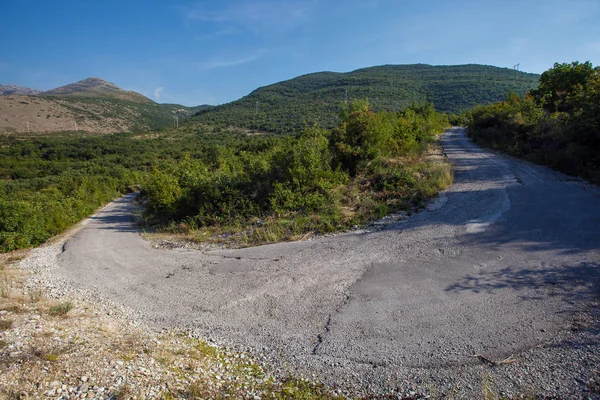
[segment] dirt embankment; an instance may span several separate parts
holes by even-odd
[[[99,133],[115,133],[129,130],[133,126],[134,120],[140,116],[134,110],[125,108],[120,109],[116,114],[112,103],[100,100],[95,103],[88,101],[78,101],[46,98],[37,96],[9,95],[11,96],[0,96],[0,133],[46,132],[69,131],[83,131]]]

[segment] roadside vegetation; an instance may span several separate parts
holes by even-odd
[[[64,137],[60,138],[47,137],[24,139],[17,137],[0,137],[0,220],[0,251],[4,252],[37,245],[89,215],[101,205],[110,201],[126,190],[128,186],[141,178],[136,171],[128,168],[124,159],[123,136],[75,138]],[[127,153],[132,154],[133,148]]]
[[[539,163],[572,175],[576,175],[596,183],[600,183],[600,67],[593,67],[591,63],[556,63],[553,68],[541,74],[539,88],[521,96],[511,92],[503,101],[491,105],[475,107],[471,112],[462,115],[460,122],[467,122],[470,136],[479,144]]]
[[[229,242],[241,246],[300,239],[315,233],[322,234],[338,231],[379,219],[392,212],[401,211],[410,213],[451,183],[452,177],[449,164],[438,157],[427,157],[438,135],[448,124],[446,117],[434,110],[432,105],[413,105],[400,112],[373,112],[367,100],[345,104],[340,113],[341,123],[334,129],[307,128],[295,137],[251,137],[237,146],[218,147],[210,154],[185,154],[179,162],[156,168],[148,175],[142,189],[146,208],[145,218],[146,224],[164,226],[168,232],[183,233],[196,242],[227,237]]]
[[[174,131],[138,135],[127,133],[111,135],[93,135],[69,132],[54,134],[41,134],[0,136],[0,253],[20,248],[36,246],[94,212],[99,207],[111,201],[122,194],[135,190],[144,177],[153,167],[176,163],[183,153],[196,154],[215,154],[217,148],[226,147],[226,143],[241,143],[245,141],[245,136],[231,134],[211,135],[202,130],[183,136]]]
[[[0,135],[0,251],[4,252],[38,245],[94,212],[98,208],[122,194],[141,188],[148,199],[146,221],[154,227],[196,232],[199,239],[223,231],[244,232],[241,239],[264,243],[314,232],[331,232],[375,219],[395,210],[410,210],[448,184],[451,178],[448,165],[438,162],[429,162],[422,157],[447,122],[444,116],[434,111],[432,106],[412,106],[399,113],[373,113],[366,101],[349,104],[344,110],[344,122],[333,130],[311,128],[296,136],[254,135],[205,128],[174,130],[137,135],[129,133],[101,136],[66,133],[55,135]]]

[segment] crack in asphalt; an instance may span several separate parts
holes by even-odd
[[[318,334],[317,337],[317,343],[313,349],[312,354],[316,355],[319,347],[323,341],[324,340],[324,336],[329,332],[329,327],[331,322],[332,314],[328,315],[327,320],[324,327],[323,332]]]
[[[253,257],[231,256],[218,254],[204,253],[206,256],[220,258],[225,259],[240,260],[244,260],[265,261],[271,261],[276,262],[281,261],[281,258],[271,258]]]
[[[317,335],[317,342],[315,346],[312,351],[312,354],[316,356],[318,349],[325,339],[326,335],[330,331],[330,327],[332,320],[333,314],[339,313],[344,306],[349,303],[350,299],[349,294],[345,294],[345,298],[335,310],[333,313],[328,315],[326,322],[323,328],[322,332]]]

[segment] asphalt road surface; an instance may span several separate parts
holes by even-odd
[[[471,356],[478,353],[494,361],[527,351],[554,339],[599,292],[600,236],[600,199],[598,189],[567,176],[482,150],[467,139],[463,129],[455,128],[443,134],[442,145],[455,170],[455,183],[425,211],[378,232],[351,233],[310,241],[278,244],[238,250],[200,252],[186,249],[159,250],[141,238],[130,222],[132,194],[117,200],[98,213],[77,235],[67,242],[59,258],[60,272],[81,287],[92,287],[107,298],[133,310],[142,318],[160,326],[183,327],[221,343],[263,354],[290,372],[314,373],[325,382],[377,392],[396,387],[407,387],[427,374],[438,385],[451,384],[452,377],[468,377],[482,361]]]

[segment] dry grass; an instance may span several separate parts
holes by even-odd
[[[55,304],[51,305],[48,310],[49,315],[54,316],[66,316],[67,313],[72,310],[74,306],[73,305],[70,301],[64,301],[66,302],[62,302]]]
[[[29,288],[27,291],[28,296],[31,302],[36,303],[40,301],[44,298],[43,294],[43,290],[40,288]]]
[[[9,298],[11,294],[11,279],[6,269],[3,269],[0,273],[0,297],[5,298]]]
[[[12,268],[10,264],[2,270],[12,278],[8,280],[11,295],[0,299],[0,363],[3,371],[0,375],[0,398],[48,398],[59,397],[58,389],[75,395],[82,384],[80,377],[85,376],[89,387],[102,388],[103,398],[126,399],[162,398],[167,399],[217,398],[243,398],[249,397],[292,398],[284,393],[296,393],[298,398],[333,398],[325,388],[307,381],[297,380],[292,383],[271,378],[264,369],[247,355],[231,352],[198,339],[174,332],[159,334],[132,327],[125,321],[103,313],[92,304],[75,299],[46,300],[43,291],[35,291],[34,297],[24,283],[28,274]]]
[[[106,117],[102,114],[110,111],[110,106],[100,102],[93,104],[83,101],[78,101],[72,98],[68,101],[61,99],[46,99],[38,97],[12,95],[10,96],[0,96],[0,132],[11,134],[28,134],[28,127],[27,122],[32,133],[75,131],[74,122],[77,118],[77,131],[84,131],[102,133],[114,133],[128,131],[130,126],[136,122],[132,113],[136,107],[135,103],[127,106],[122,114],[111,117]],[[98,118],[88,118],[90,113]]]
[[[11,329],[13,325],[13,320],[11,319],[0,319],[0,331]]]

